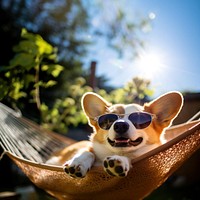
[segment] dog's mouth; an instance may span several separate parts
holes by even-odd
[[[108,141],[111,146],[116,147],[127,147],[136,146],[140,144],[143,140],[143,139],[142,137],[138,137],[136,140],[132,140],[128,138],[120,137],[118,138],[117,138],[113,140],[112,140],[108,138]]]

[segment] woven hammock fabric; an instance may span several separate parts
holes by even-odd
[[[167,135],[174,138],[169,141],[165,144],[137,158],[132,160],[133,167],[131,169],[127,177],[124,178],[112,177],[106,174],[101,167],[93,167],[88,173],[86,177],[82,179],[75,179],[70,177],[63,171],[62,166],[53,166],[42,163],[47,159],[47,154],[49,155],[53,153],[53,149],[48,150],[45,154],[43,153],[52,140],[56,141],[56,146],[53,142],[53,147],[57,150],[59,145],[69,145],[73,142],[68,138],[61,137],[56,134],[45,131],[38,126],[20,116],[16,115],[9,110],[5,111],[4,106],[0,110],[4,113],[4,117],[0,121],[1,146],[3,147],[7,155],[17,164],[33,183],[58,199],[79,200],[100,200],[104,199],[107,200],[111,199],[120,200],[134,200],[143,199],[162,184],[168,177],[190,157],[193,153],[199,149],[200,145],[200,121],[195,121],[187,124],[183,124],[171,128],[167,130]],[[7,139],[11,136],[21,135],[18,142],[24,138],[29,138],[29,134],[34,135],[31,138],[40,137],[48,138],[48,142],[44,142],[43,145],[34,146],[35,140],[24,139],[18,147],[17,139],[12,139],[12,145],[8,145]],[[24,146],[27,153],[25,155],[22,149],[24,143],[29,143]],[[31,151],[39,151],[38,155]],[[29,150],[32,152],[30,157],[28,154]],[[40,158],[32,158],[36,156],[40,156]],[[20,152],[18,156],[18,151]]]

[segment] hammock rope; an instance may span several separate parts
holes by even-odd
[[[56,138],[52,135],[47,132],[43,131],[43,134],[41,134],[41,130],[37,127],[31,127],[28,121],[24,119],[17,113],[10,109],[9,109],[2,104],[0,104],[0,143],[4,151],[10,152],[19,157],[23,158],[40,163],[44,163],[51,155],[51,154],[60,149],[66,146],[66,143]]]
[[[1,161],[6,153],[6,151],[3,151],[0,156],[0,161]],[[0,143],[0,147],[2,145],[1,141]]]
[[[198,118],[200,118],[200,111],[198,111],[194,116],[189,119],[186,123],[188,123]]]

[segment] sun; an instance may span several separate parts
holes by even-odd
[[[137,67],[138,67],[141,74],[143,76],[147,78],[153,78],[154,76],[159,74],[163,69],[164,65],[164,61],[161,55],[157,53],[144,53],[140,55],[136,63]]]

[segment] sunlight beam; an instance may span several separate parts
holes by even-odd
[[[140,55],[137,62],[136,63],[137,67],[139,68],[141,73],[143,74],[141,75],[151,79],[156,75],[157,75],[162,72],[162,71],[164,67],[164,61],[161,55],[157,53],[147,53],[147,52]]]

